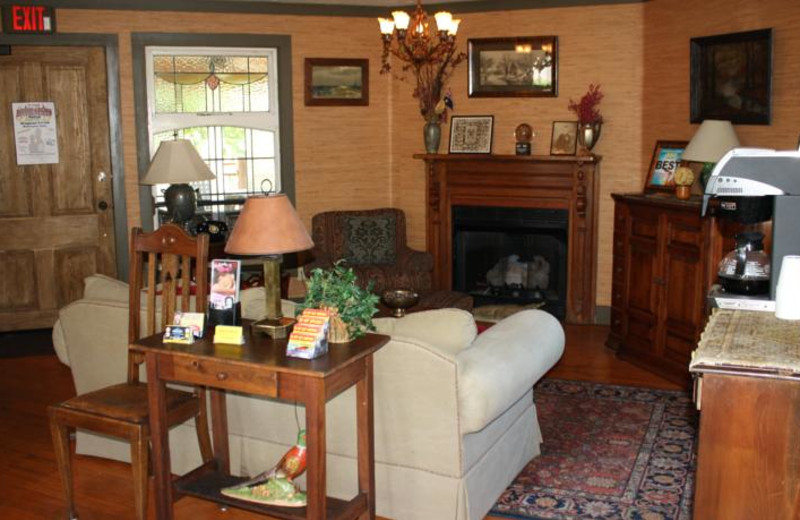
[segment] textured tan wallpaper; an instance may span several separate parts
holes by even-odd
[[[796,102],[800,65],[800,9],[793,0],[707,0],[699,3],[682,0],[652,0],[645,3],[465,14],[458,39],[465,50],[467,38],[555,35],[559,38],[559,96],[555,98],[467,98],[467,63],[461,64],[451,83],[457,115],[491,115],[495,116],[494,153],[513,154],[513,129],[522,121],[532,125],[536,133],[533,154],[548,154],[552,121],[575,119],[566,107],[569,99],[581,97],[589,83],[601,83],[605,97],[600,107],[606,121],[595,153],[602,154],[597,303],[604,306],[610,303],[611,249],[613,206],[609,193],[640,191],[656,139],[690,139],[697,125],[689,125],[689,41],[690,37],[774,27],[773,123],[769,126],[736,126],[743,144],[784,148],[795,146],[800,128],[800,105]],[[306,223],[319,211],[344,208],[366,208],[393,204],[407,211],[410,243],[424,248],[424,171],[422,163],[410,157],[423,151],[421,119],[409,85],[379,73],[381,48],[376,21],[370,18],[353,18],[192,13],[161,13],[59,9],[59,32],[93,32],[119,34],[122,116],[129,226],[139,224],[139,216],[130,39],[130,32],[161,32],[287,34],[292,36],[295,157],[298,211]],[[370,62],[370,107],[305,107],[303,99],[303,59],[307,57],[369,58]],[[449,132],[445,127],[440,152],[446,152]]]
[[[610,303],[611,247],[613,208],[610,193],[614,191],[635,191],[641,189],[638,160],[642,152],[641,140],[643,4],[498,12],[464,15],[458,37],[465,50],[469,38],[558,35],[558,98],[468,98],[468,67],[466,63],[458,69],[451,84],[455,105],[454,115],[493,115],[495,119],[493,153],[514,154],[514,128],[523,121],[533,126],[536,136],[533,141],[533,154],[549,154],[552,121],[577,119],[567,109],[569,98],[577,99],[585,93],[590,83],[599,83],[605,95],[600,108],[605,120],[600,139],[593,152],[602,156],[599,212],[598,304],[603,305]],[[421,162],[409,158],[412,154],[423,152],[422,123],[408,85],[395,83],[393,87],[393,180],[396,203],[408,211],[412,243],[424,247],[424,172]],[[447,151],[449,128],[443,134],[442,153]]]

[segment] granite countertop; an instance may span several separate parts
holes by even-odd
[[[690,367],[691,372],[702,372],[704,368],[715,367],[722,368],[749,369],[763,373],[767,372],[800,377],[800,322],[778,319],[770,312],[717,309],[711,317],[702,335],[697,349],[693,352]]]

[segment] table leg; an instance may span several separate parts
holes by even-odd
[[[213,439],[214,457],[216,461],[218,471],[226,475],[230,475],[230,463],[227,414],[226,401],[226,392],[220,389],[210,388],[211,424],[213,435]]]
[[[358,470],[359,492],[366,494],[367,502],[367,510],[358,518],[363,519],[374,519],[376,514],[374,456],[374,419],[373,396],[373,359],[371,355],[365,359],[365,371],[364,378],[359,381],[356,386]]]
[[[325,387],[322,379],[308,377],[305,382],[306,390],[306,430],[307,452],[307,518],[311,520],[326,519],[326,426],[325,403]]]
[[[159,378],[158,354],[148,352],[145,357],[146,369],[148,380],[148,398],[150,425],[150,433],[152,445],[152,457],[155,493],[155,506],[157,520],[169,520],[173,519],[172,502],[172,488],[168,431],[166,412],[166,383]]]

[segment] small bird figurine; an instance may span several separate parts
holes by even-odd
[[[302,428],[298,433],[297,443],[285,453],[275,466],[254,477],[239,486],[252,486],[263,482],[271,478],[285,478],[292,480],[301,475],[306,469],[307,456],[306,443],[306,431]]]
[[[293,481],[306,470],[307,455],[306,444],[306,430],[299,430],[297,443],[287,451],[275,466],[251,479],[234,486],[222,489],[221,494],[249,501],[288,507],[302,507],[306,505],[307,497]]]

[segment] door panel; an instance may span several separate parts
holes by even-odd
[[[104,49],[89,47],[15,47],[11,55],[0,57],[0,202],[0,223],[5,231],[0,237],[0,272],[7,285],[0,296],[0,331],[52,326],[60,307],[80,297],[83,291],[83,278],[93,273],[116,276],[113,226],[107,84]],[[17,166],[11,102],[49,102],[55,103],[59,156],[59,164]]]

